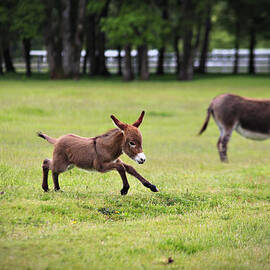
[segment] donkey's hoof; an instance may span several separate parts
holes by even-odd
[[[151,191],[154,192],[159,192],[159,191],[155,185],[151,185],[150,188]]]
[[[59,192],[63,193],[64,191],[60,189],[54,189],[55,192]]]
[[[121,193],[122,196],[127,194],[129,189],[129,187],[125,188],[122,188]]]
[[[49,192],[49,188],[47,187],[42,187],[43,191],[45,192]]]

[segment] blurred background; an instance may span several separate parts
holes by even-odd
[[[7,73],[25,73],[27,77],[34,73],[47,73],[51,79],[73,78],[78,79],[81,75],[88,76],[107,76],[111,74],[117,74],[127,81],[137,78],[147,80],[150,74],[175,74],[179,80],[192,80],[194,73],[247,73],[251,74],[260,73],[270,73],[270,0],[143,0],[124,1],[120,0],[13,0],[2,0],[0,6],[0,75]]]

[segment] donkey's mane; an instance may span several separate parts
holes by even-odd
[[[115,129],[111,129],[104,133],[93,138],[95,138],[95,139],[99,138],[103,138],[108,137],[112,135],[115,135],[116,132],[122,132],[117,128],[113,128]]]

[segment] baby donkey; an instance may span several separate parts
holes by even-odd
[[[137,178],[144,186],[154,192],[158,192],[158,189],[143,177],[131,166],[126,164],[119,159],[119,157],[123,152],[138,163],[141,164],[145,163],[146,158],[142,150],[142,136],[138,128],[142,122],[144,115],[144,110],[138,120],[131,125],[119,121],[115,116],[111,115],[113,121],[117,128],[95,137],[90,138],[82,137],[72,134],[67,134],[56,139],[40,132],[37,135],[52,144],[54,143],[53,160],[45,159],[42,166],[43,170],[43,179],[42,188],[46,193],[48,190],[48,173],[51,169],[55,191],[60,190],[58,179],[59,174],[76,166],[82,169],[89,170],[95,170],[102,173],[113,170],[117,170],[122,179],[123,187],[121,190],[121,195],[127,195],[129,188],[129,184],[126,176],[126,172]]]

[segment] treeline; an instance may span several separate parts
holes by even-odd
[[[233,36],[235,52],[234,74],[238,72],[238,50],[244,41],[249,47],[249,73],[255,73],[254,56],[254,50],[258,40],[270,38],[270,0],[134,0],[130,1],[112,0],[2,0],[0,6],[0,74],[7,72],[15,72],[12,57],[12,49],[21,42],[26,68],[26,75],[31,77],[31,62],[30,51],[34,42],[38,42],[42,48],[46,48],[50,75],[51,79],[72,78],[79,78],[81,72],[90,76],[100,75],[104,76],[108,75],[104,53],[106,49],[117,49],[119,53],[118,62],[118,73],[127,81],[134,79],[134,68],[131,56],[131,49],[137,49],[138,70],[135,71],[141,79],[145,80],[149,79],[149,72],[147,52],[149,48],[157,48],[159,52],[156,74],[164,75],[164,58],[165,52],[174,51],[176,56],[177,72],[179,80],[192,80],[194,72],[206,73],[207,54],[211,38],[211,30],[216,24]],[[80,58],[82,49],[86,50],[83,67],[81,71]],[[199,66],[196,71],[193,64],[195,55],[199,55]],[[125,52],[123,59],[120,54],[121,49]]]

